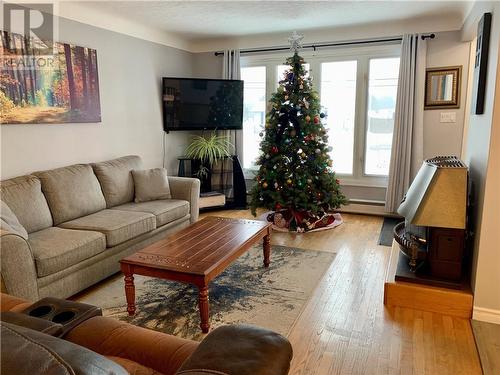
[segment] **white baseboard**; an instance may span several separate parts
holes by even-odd
[[[472,319],[474,320],[492,323],[496,324],[500,324],[500,310],[496,310],[492,309],[477,307],[473,307],[473,314]]]
[[[351,203],[351,204],[343,206],[337,211],[344,213],[363,214],[370,215],[383,216],[396,217],[398,216],[385,212],[385,208],[384,205],[365,204],[355,203]]]

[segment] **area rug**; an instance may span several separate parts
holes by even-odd
[[[394,236],[393,233],[394,227],[400,222],[405,220],[401,218],[397,218],[385,217],[382,225],[379,237],[378,243],[379,245],[388,246],[392,246]]]
[[[315,288],[335,257],[335,253],[316,251],[280,246],[272,246],[271,255],[271,265],[267,269],[263,267],[262,246],[257,244],[236,261],[224,272],[211,282],[209,290],[211,329],[226,324],[245,323],[258,325],[286,335],[299,315]],[[190,339],[200,340],[205,336],[201,333],[198,307],[197,288],[190,285],[147,277],[135,276],[137,313],[134,317],[127,317],[123,278],[120,274],[108,279],[75,298],[78,301],[103,307],[103,315],[112,317],[144,327]]]

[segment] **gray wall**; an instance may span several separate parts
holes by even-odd
[[[222,56],[215,56],[214,52],[206,52],[202,53],[197,53],[193,54],[193,76],[201,78],[215,78],[213,79],[221,78],[222,74]]]
[[[48,169],[75,163],[90,162],[104,160],[128,154],[137,154],[143,157],[146,167],[157,167],[163,165],[163,139],[161,101],[161,76],[177,76],[190,77],[192,73],[193,58],[191,53],[172,48],[62,18],[59,21],[59,41],[97,49],[102,122],[94,124],[28,125],[1,125],[1,179],[24,174],[37,170]],[[178,132],[165,135],[166,151],[166,165],[171,175],[177,172],[176,156],[182,154],[188,139],[188,133]]]
[[[427,42],[427,68],[443,67],[450,66],[462,66],[461,95],[460,108],[447,110],[441,109],[424,111],[424,136],[423,153],[424,159],[440,155],[454,155],[460,157],[462,150],[463,133],[467,92],[470,43],[461,41],[461,34],[458,30],[453,32],[445,32],[436,34],[436,38]],[[440,115],[443,112],[456,112],[456,123],[440,123]]]
[[[500,133],[500,80],[497,76],[500,48],[500,3],[480,2],[476,3],[467,20],[464,28],[469,28],[474,36],[477,29],[477,23],[484,12],[493,12],[493,19],[491,33],[487,78],[485,106],[485,113],[481,115],[471,114],[467,134],[464,158],[470,169],[470,179],[473,187],[472,214],[472,231],[475,235],[474,245],[473,273],[472,278],[474,294],[474,319],[483,320],[500,323],[500,275],[499,271],[500,261],[500,253],[498,243],[499,222],[498,183],[500,176],[498,168],[500,157],[498,137]]]

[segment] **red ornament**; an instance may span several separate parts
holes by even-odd
[[[278,153],[279,150],[277,146],[272,146],[271,152],[274,153]]]
[[[320,120],[318,116],[315,116],[314,119],[314,123],[317,124],[321,121]]]
[[[338,179],[336,179],[336,183],[339,184],[340,184],[340,180]]]
[[[280,210],[282,207],[279,203],[276,203],[275,208],[276,211]]]

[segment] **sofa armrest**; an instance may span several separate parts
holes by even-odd
[[[37,273],[34,258],[29,243],[22,237],[18,235],[2,229],[0,232],[0,239],[1,257],[0,268],[3,284],[9,294],[34,301],[39,299],[39,295],[37,281]]]
[[[93,317],[80,324],[67,333],[65,339],[79,345],[83,346],[104,356],[125,358],[155,370],[163,374],[174,374],[182,364],[194,351],[198,345],[197,342],[180,338],[162,333],[139,327],[115,319],[104,317]]]
[[[180,199],[184,200],[189,201],[190,205],[190,212],[191,216],[190,220],[192,224],[198,220],[199,212],[200,181],[200,180],[196,178],[192,178],[180,177],[169,176],[168,179],[172,198],[176,199]]]
[[[0,320],[3,322],[23,327],[53,336],[60,336],[62,332],[62,325],[48,320],[28,315],[27,314],[8,311],[5,311],[0,314]]]
[[[28,301],[24,299],[13,296],[2,292],[0,295],[0,311],[2,312],[6,311],[21,312],[26,308],[32,305],[32,302]]]
[[[289,341],[281,335],[265,329],[248,325],[229,325],[215,329],[202,341],[196,350],[183,364],[176,375],[221,374],[251,375],[255,374],[266,375],[284,375],[288,373],[293,353]]]

